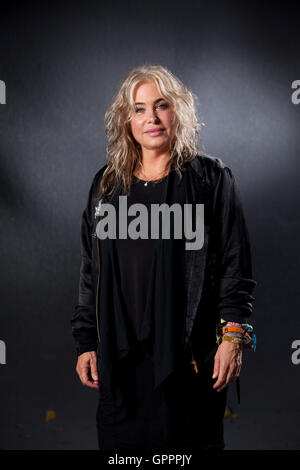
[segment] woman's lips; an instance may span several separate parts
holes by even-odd
[[[160,129],[158,130],[152,131],[148,131],[147,134],[151,136],[157,136],[161,135],[164,131],[164,129]]]

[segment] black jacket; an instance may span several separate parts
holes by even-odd
[[[187,306],[185,340],[187,354],[193,353],[194,358],[200,363],[213,355],[217,348],[215,331],[217,322],[222,318],[227,321],[243,322],[252,314],[254,298],[252,292],[257,282],[252,279],[251,255],[249,237],[238,188],[230,168],[223,163],[221,159],[201,153],[186,165],[188,184],[186,204],[204,204],[204,216],[205,220],[204,243],[200,250],[185,250],[185,289]],[[95,207],[99,201],[99,186],[106,164],[96,174],[90,188],[87,204],[83,212],[81,230],[81,263],[79,281],[79,297],[71,321],[72,333],[76,342],[77,355],[89,350],[96,350],[101,339],[99,328],[98,294],[100,266],[99,241],[96,234],[96,226],[99,220],[95,216]]]

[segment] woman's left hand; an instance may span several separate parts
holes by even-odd
[[[213,374],[212,378],[218,378],[218,380],[214,383],[213,387],[216,391],[220,391],[229,385],[239,375],[242,363],[242,356],[243,346],[238,344],[226,341],[222,341],[217,350],[214,360],[214,367]]]

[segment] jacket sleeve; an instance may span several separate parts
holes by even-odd
[[[217,250],[219,261],[218,267],[217,292],[217,306],[219,319],[223,318],[226,321],[232,321],[243,323],[252,314],[254,297],[252,292],[257,283],[252,277],[252,267],[250,241],[239,191],[234,177],[230,169],[225,165],[221,170],[219,175],[214,194],[214,210],[216,221]]]
[[[92,205],[93,197],[93,191],[97,174],[90,188],[86,206],[82,214],[80,238],[81,254],[81,261],[79,275],[79,283],[78,302],[74,309],[74,312],[71,320],[72,334],[75,340],[77,356],[88,351],[97,350],[97,330],[96,319],[95,290],[93,286],[92,273],[92,237],[91,237],[93,221],[93,209]]]

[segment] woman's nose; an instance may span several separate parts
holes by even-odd
[[[148,116],[148,121],[150,122],[154,122],[158,120],[158,116],[156,115],[155,110],[150,110]]]

